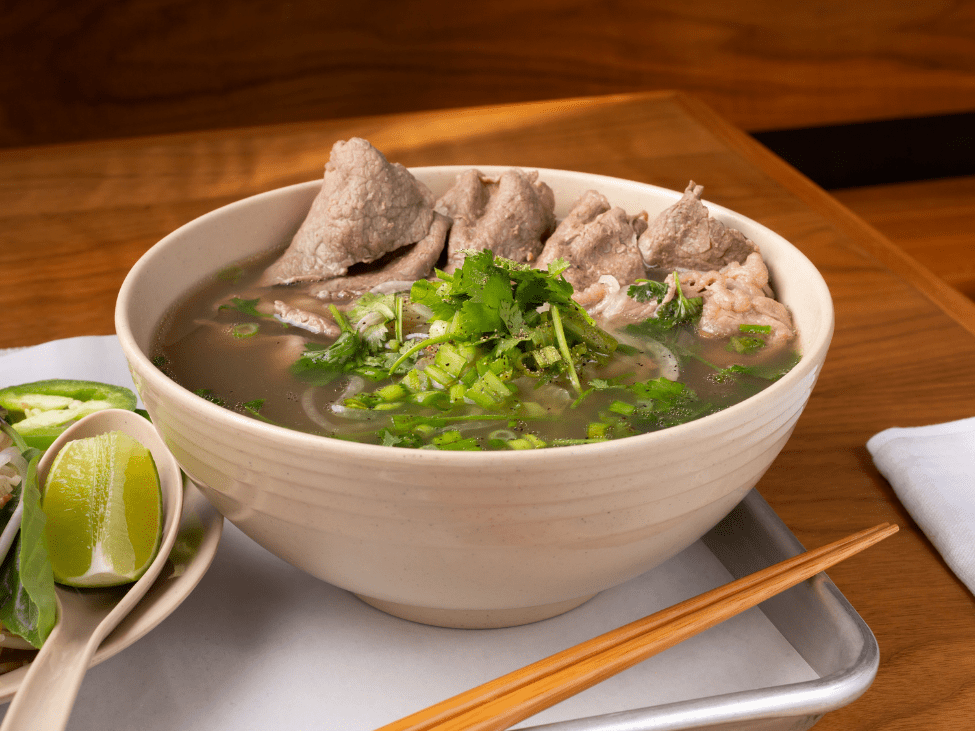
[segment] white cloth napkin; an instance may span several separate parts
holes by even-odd
[[[968,588],[975,594],[975,417],[929,426],[910,428],[890,428],[875,435],[866,443],[878,470],[888,479],[899,498],[949,566]]]

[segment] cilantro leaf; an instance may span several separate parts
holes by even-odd
[[[801,355],[794,351],[786,361],[772,365],[758,364],[750,366],[740,365],[734,365],[716,370],[714,378],[720,382],[739,375],[745,375],[769,381],[776,381],[790,371],[801,359]]]
[[[729,341],[726,347],[727,350],[741,354],[751,354],[756,352],[766,345],[764,338],[749,336],[732,336]]]
[[[671,327],[686,323],[696,323],[703,311],[703,297],[687,298],[683,293],[678,275],[674,272],[674,277],[676,286],[675,297],[668,302],[660,306],[654,314],[654,318],[669,322]]]
[[[661,301],[666,295],[669,288],[667,284],[663,282],[654,280],[637,280],[635,283],[630,285],[627,291],[627,296],[639,302],[649,303]]]
[[[238,297],[233,297],[230,304],[223,304],[218,307],[219,311],[227,310],[236,311],[251,316],[263,318],[272,318],[273,315],[263,313],[257,310],[256,305],[260,302],[260,298],[249,299],[245,299]]]

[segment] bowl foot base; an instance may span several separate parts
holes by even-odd
[[[510,627],[527,624],[557,616],[577,607],[592,598],[595,594],[554,603],[537,606],[503,609],[469,610],[457,610],[414,606],[377,599],[359,594],[355,594],[359,599],[373,607],[393,616],[419,623],[442,627],[465,629],[484,629]]]

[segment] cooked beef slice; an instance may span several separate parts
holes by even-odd
[[[593,283],[581,291],[577,290],[573,297],[594,318],[607,328],[619,327],[625,324],[641,322],[654,315],[659,304],[655,301],[642,302],[628,296],[628,285],[624,286],[612,275],[602,275]]]
[[[310,293],[319,299],[336,302],[350,300],[366,292],[389,288],[393,291],[408,288],[412,282],[429,276],[442,253],[450,225],[450,219],[436,212],[434,220],[427,235],[414,245],[402,248],[390,254],[390,259],[381,267],[367,272],[334,278],[312,287]]]
[[[474,168],[460,174],[452,187],[437,201],[436,210],[452,219],[453,223],[448,237],[448,257],[446,271],[453,271],[463,261],[466,251],[492,250],[499,256],[521,262],[533,262],[541,252],[544,239],[555,229],[554,193],[548,185],[538,180],[538,171],[507,170],[496,179],[488,178]]]
[[[687,271],[678,273],[682,293],[688,298],[703,297],[703,308],[697,329],[706,336],[726,337],[740,334],[740,324],[771,326],[771,332],[767,342],[771,345],[783,343],[795,335],[791,315],[786,307],[775,299],[769,283],[769,272],[759,252],[748,255],[743,265],[733,261],[716,271]],[[668,302],[676,295],[675,279],[673,273],[665,280],[670,287],[661,304]]]
[[[402,165],[390,162],[366,140],[353,138],[335,143],[325,168],[323,184],[306,218],[283,255],[265,271],[261,284],[284,284],[300,281],[324,280],[344,275],[352,264],[374,261],[389,252],[424,239],[428,234],[434,217],[432,193]]]
[[[710,216],[701,199],[703,187],[691,181],[680,200],[651,221],[649,227],[639,238],[639,248],[646,266],[670,269],[703,270],[715,270],[731,262],[743,263],[748,255],[757,250],[757,246],[737,230],[728,228],[724,224]]]
[[[637,238],[647,227],[646,213],[632,218],[621,208],[611,206],[607,198],[592,189],[583,194],[573,205],[568,214],[545,243],[536,263],[536,267],[543,268],[560,257],[572,265],[563,274],[578,292],[595,283],[601,275],[611,274],[623,285],[629,284],[645,275],[644,263],[637,245]]]
[[[324,334],[330,337],[338,337],[342,330],[334,320],[320,313],[312,312],[295,307],[281,301],[274,301],[274,316],[280,321],[292,326],[318,334]]]

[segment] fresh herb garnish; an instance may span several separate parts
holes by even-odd
[[[194,391],[194,394],[201,397],[219,406],[227,407],[225,401],[216,394],[212,389],[205,388],[201,388]]]
[[[683,293],[678,274],[674,272],[673,276],[675,281],[675,295],[670,301],[661,305],[654,314],[655,319],[668,322],[672,328],[678,325],[695,323],[700,318],[703,308],[703,297],[688,298]]]
[[[724,408],[724,399],[702,399],[683,384],[661,377],[635,382],[632,372],[610,378],[585,378],[586,366],[606,364],[614,352],[634,354],[639,350],[621,343],[597,326],[585,310],[572,299],[573,289],[562,275],[566,265],[561,259],[544,271],[497,257],[489,250],[471,253],[454,273],[437,271],[435,279],[415,281],[408,295],[364,295],[346,312],[330,307],[342,333],[330,346],[310,345],[293,366],[293,372],[306,380],[323,383],[344,374],[356,374],[374,380],[392,380],[379,388],[363,390],[344,399],[343,409],[386,414],[374,430],[339,437],[401,447],[450,450],[525,449],[604,441],[684,423]],[[715,381],[753,375],[757,367],[719,368],[708,362],[685,339],[702,314],[703,298],[685,296],[675,272],[675,293],[647,321],[627,329],[664,343],[682,362],[698,361],[713,372]],[[598,399],[592,409],[595,414],[581,438],[543,440],[531,432],[533,422],[551,420],[591,399]],[[663,301],[668,291],[667,283],[644,280],[630,287],[629,294],[643,301]],[[533,396],[531,383],[575,395],[557,408]],[[743,328],[740,340],[753,339],[764,345],[765,325]],[[424,326],[414,333],[406,331],[404,313],[415,323],[419,310],[427,314]]]
[[[221,304],[218,308],[219,311],[236,311],[246,315],[262,318],[273,318],[273,315],[262,313],[257,309],[257,305],[260,301],[260,298],[249,299],[245,299],[238,297],[232,297],[229,304]]]
[[[727,351],[743,354],[751,354],[756,352],[766,345],[764,338],[749,336],[732,336],[729,341],[726,347]]]
[[[646,280],[640,279],[628,287],[627,295],[634,300],[645,303],[661,301],[666,295],[669,288],[665,282],[653,280]]]
[[[235,338],[242,339],[253,337],[257,335],[259,331],[259,325],[256,323],[240,323],[233,326],[230,331],[231,335]]]
[[[44,533],[45,516],[40,507],[41,496],[36,467],[42,452],[26,445],[19,433],[1,420],[0,429],[13,443],[27,461],[26,470],[21,473],[21,479],[3,513],[3,527],[9,519],[22,495],[23,510],[20,530],[0,568],[0,620],[6,630],[23,638],[36,647],[41,647],[57,622],[57,607],[53,576]]]
[[[239,280],[244,275],[244,269],[240,266],[235,265],[224,268],[217,273],[216,278],[222,281],[235,282]]]
[[[776,381],[790,371],[802,358],[798,352],[792,351],[789,358],[783,362],[777,362],[771,365],[765,364],[757,364],[748,366],[742,365],[734,365],[716,370],[714,378],[720,382],[742,375],[749,376],[768,381]]]

